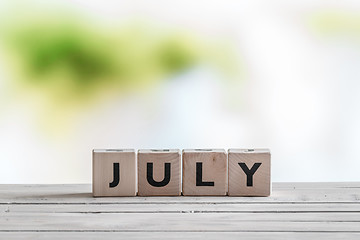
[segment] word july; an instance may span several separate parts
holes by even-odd
[[[177,149],[161,149],[139,150],[137,156],[134,149],[106,149],[102,150],[93,150],[93,196],[97,197],[104,196],[177,196],[181,195],[188,196],[222,196],[226,195],[233,196],[269,196],[271,191],[271,174],[270,153],[268,149],[229,149],[227,154],[224,149],[186,149],[181,152]]]

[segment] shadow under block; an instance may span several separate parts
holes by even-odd
[[[155,149],[151,150],[138,150],[138,196],[177,196],[181,195],[181,157],[179,149],[164,149],[160,150]]]
[[[136,157],[135,150],[129,149],[105,149],[103,150],[93,150],[93,196],[136,196]]]
[[[229,149],[228,152],[229,171],[228,176],[229,187],[228,194],[230,196],[269,196],[271,192],[271,172],[270,151],[267,149]]]
[[[183,152],[183,196],[195,196],[206,195],[210,196],[221,195],[226,195],[227,189],[227,155],[224,149],[184,149]]]

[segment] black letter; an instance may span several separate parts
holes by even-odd
[[[250,187],[248,186],[253,186],[253,176],[254,174],[260,166],[262,164],[260,163],[255,163],[250,170],[248,168],[246,164],[244,163],[238,163],[247,176],[247,186]]]
[[[155,181],[153,178],[153,163],[147,163],[147,180],[149,183],[151,185],[155,187],[161,187],[165,186],[169,183],[170,179],[170,169],[171,163],[165,163],[164,174],[164,179],[160,182]]]
[[[203,182],[202,179],[202,162],[196,162],[196,186],[214,186],[214,182]]]
[[[120,176],[119,167],[119,163],[113,163],[113,182],[109,183],[109,187],[111,188],[115,187],[119,184]]]

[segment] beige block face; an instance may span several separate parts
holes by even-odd
[[[107,196],[136,196],[136,155],[134,149],[105,149],[103,150],[93,150],[93,185],[92,183],[94,197]]]
[[[138,196],[179,196],[181,193],[181,157],[179,149],[154,149],[150,150],[138,150]]]
[[[226,195],[227,189],[227,156],[225,150],[221,149],[184,149],[183,152],[183,196],[195,196],[206,195],[211,196],[222,195]]]
[[[228,178],[229,185],[228,196],[269,196],[271,192],[271,170],[270,151],[267,149],[229,149],[228,154],[229,169],[228,174],[229,180]]]

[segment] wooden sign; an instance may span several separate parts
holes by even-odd
[[[227,154],[224,149],[186,149],[182,151],[182,160],[180,150],[176,149],[143,149],[138,151],[137,157],[134,149],[102,149],[93,151],[93,197],[110,196],[152,196],[178,196],[182,194],[186,196],[269,196],[271,192],[271,170],[270,151],[266,149],[229,149]]]

